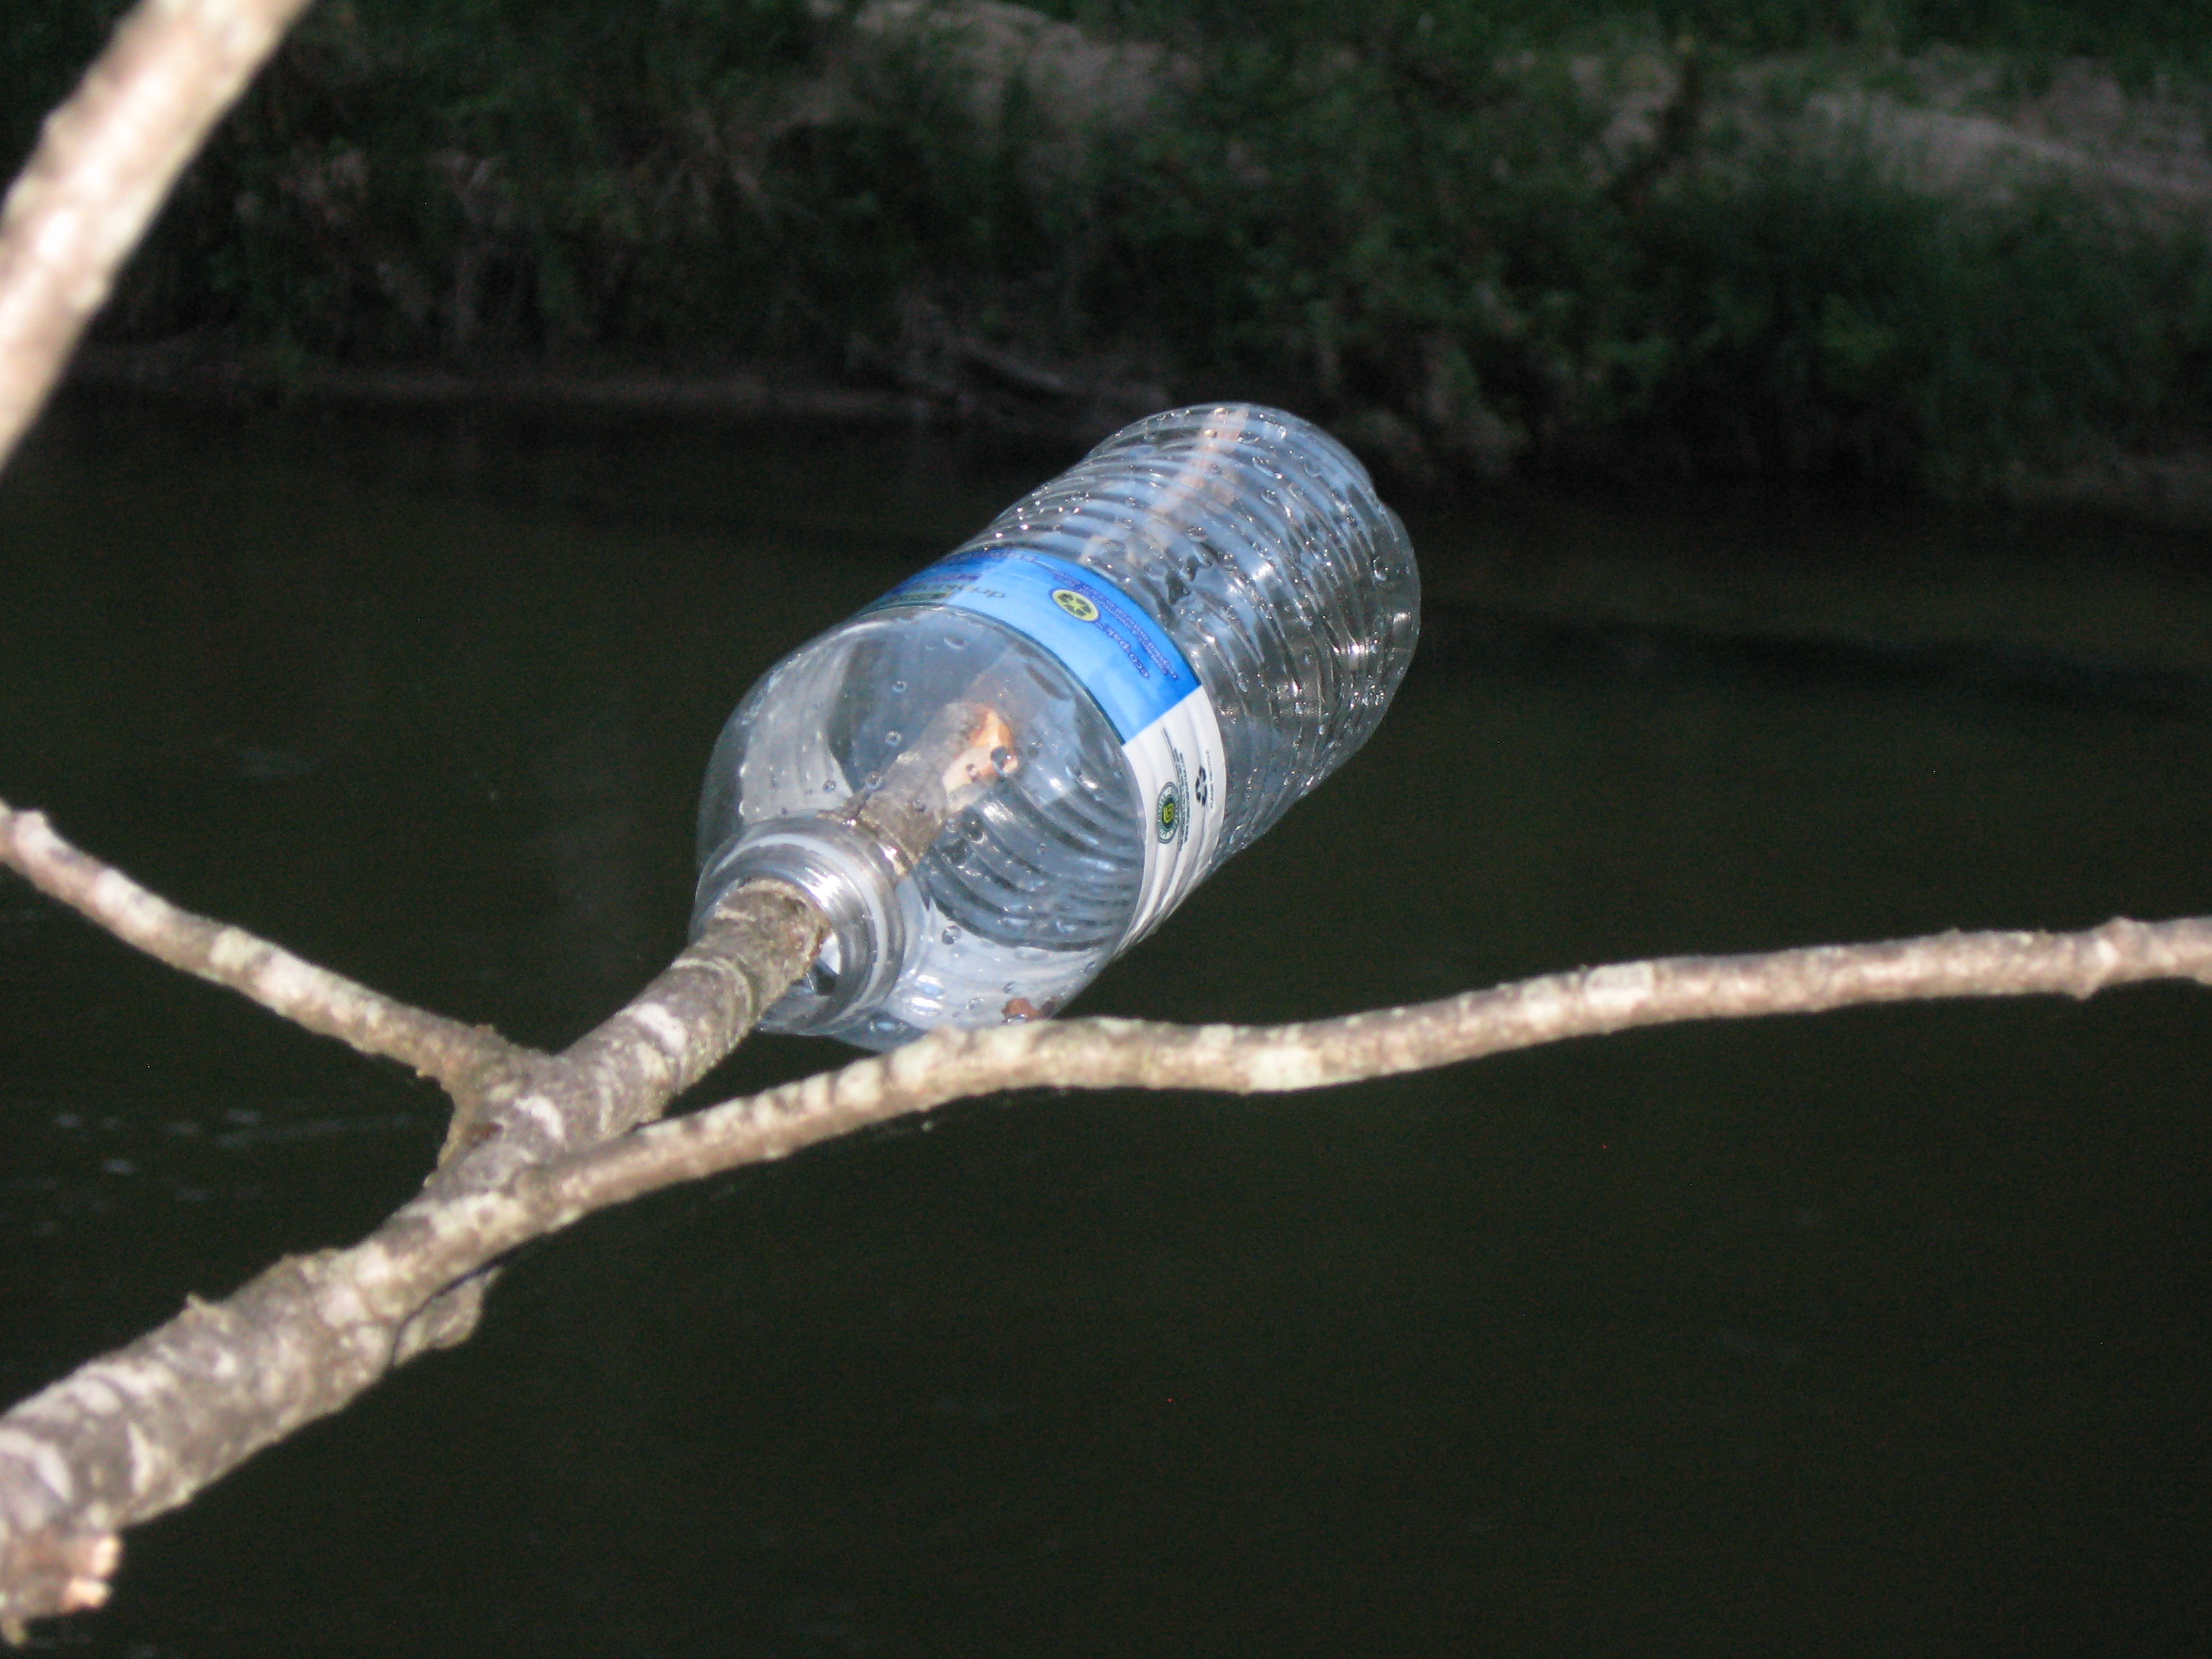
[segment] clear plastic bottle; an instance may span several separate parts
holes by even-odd
[[[807,890],[831,921],[830,935],[811,970],[769,1012],[765,1029],[833,1035],[865,1048],[889,1048],[939,1024],[987,1025],[1053,1013],[1226,858],[1249,843],[1370,736],[1402,677],[1417,641],[1419,579],[1404,531],[1357,460],[1326,433],[1295,416],[1251,405],[1209,405],[1158,414],[1115,434],[1070,471],[1018,502],[961,548],[779,663],[748,693],[722,732],[709,764],[701,808],[697,923],[739,882],[775,876]]]

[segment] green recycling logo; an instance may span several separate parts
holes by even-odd
[[[1067,614],[1082,623],[1095,623],[1100,616],[1099,609],[1093,602],[1080,593],[1066,587],[1053,590],[1051,596],[1054,603]]]
[[[1163,786],[1156,799],[1154,816],[1157,836],[1162,843],[1179,842],[1188,835],[1189,793],[1186,763],[1182,751],[1169,745],[1173,760],[1176,777]]]

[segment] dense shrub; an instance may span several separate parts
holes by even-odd
[[[1972,488],[2119,444],[2156,443],[2207,427],[2212,291],[2200,232],[2144,223],[2051,186],[1964,204],[1914,193],[1847,145],[1796,150],[1766,143],[1709,96],[1754,54],[1794,53],[1798,97],[1843,64],[1948,40],[1996,51],[2027,76],[2061,52],[2104,49],[2151,75],[2192,69],[2205,5],[2057,5],[2044,0],[1887,0],[1843,9],[1790,0],[1674,0],[1627,10],[1542,0],[1234,5],[1213,0],[1062,0],[1044,8],[1103,37],[1158,40],[1176,55],[1145,125],[1069,152],[1066,112],[1031,106],[1020,83],[981,110],[956,54],[861,42],[848,11],[803,0],[341,0],[314,12],[186,179],[100,325],[111,341],[193,337],[270,362],[708,361],[773,355],[944,391],[947,343],[977,343],[1043,364],[1108,364],[1193,395],[1248,392],[1313,408],[1405,466],[1443,471],[1517,467],[1872,477]],[[21,0],[1,27],[8,129],[19,144],[100,37],[112,6]],[[1662,89],[1624,140],[1624,76]]]

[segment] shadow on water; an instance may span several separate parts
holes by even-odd
[[[2212,1633],[2203,1380],[2212,1353],[2211,1030],[2198,991],[2155,987],[2074,1004],[1956,1005],[1632,1034],[1380,1085],[1269,1101],[1047,1095],[975,1103],[602,1217],[514,1263],[470,1346],[422,1364],[133,1540],[115,1606],[45,1640],[118,1655],[708,1650],[740,1654],[2187,1653]],[[0,792],[191,906],[230,916],[391,991],[540,1043],[565,1041],[632,989],[680,939],[697,770],[722,715],[769,661],[958,538],[1065,458],[980,453],[907,434],[471,424],[77,404],[0,487]],[[1926,639],[1709,625],[1531,605],[1480,580],[1485,503],[1423,515],[1432,605],[1420,665],[1370,749],[1097,984],[1085,1009],[1198,1020],[1297,1018],[1626,956],[2212,910],[2212,714],[2197,672],[2007,634]],[[408,1193],[441,1133],[436,1097],[131,957],[17,886],[0,889],[0,1268],[11,1291],[0,1380],[15,1395],[284,1251],[346,1241]],[[718,1096],[802,1073],[841,1054],[763,1039],[709,1083]]]

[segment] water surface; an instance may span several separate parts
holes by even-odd
[[[114,1606],[42,1639],[117,1655],[720,1651],[734,1654],[2183,1654],[2212,1649],[2212,1451],[2201,1412],[2212,1298],[2212,1030],[2203,991],[2166,986],[2073,1003],[1966,1004],[1636,1033],[1382,1084],[1273,1100],[1034,1094],[978,1103],[631,1206],[524,1254],[468,1346],[425,1361],[131,1540]],[[234,919],[385,990],[544,1044],[586,1030],[681,944],[697,771],[727,708],[775,656],[883,590],[1063,462],[896,433],[381,418],[83,404],[62,411],[0,489],[0,793],[186,905]],[[2212,911],[2212,705],[2186,671],[2143,675],[1990,640],[1941,653],[1820,647],[1534,611],[1482,585],[1507,506],[1469,500],[1414,514],[1437,610],[1415,674],[1370,749],[1096,985],[1078,1012],[1272,1021],[1427,997],[1522,974],[1640,955]],[[16,884],[0,888],[0,1383],[11,1399],[286,1251],[349,1242],[411,1190],[442,1130],[436,1093],[133,957]],[[1575,507],[1541,521],[1560,534],[1694,541],[1694,513]],[[701,1091],[714,1099],[842,1058],[824,1045],[763,1039]],[[2158,580],[2205,594],[2197,550],[2174,543]],[[2073,564],[2085,603],[2136,576]]]

